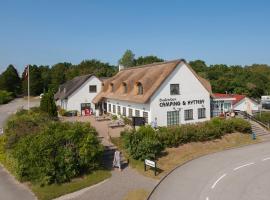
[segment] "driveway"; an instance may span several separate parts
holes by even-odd
[[[213,154],[196,159],[181,166],[176,169],[163,180],[152,193],[150,200],[174,200],[178,199],[199,200],[269,200],[270,194],[269,186],[270,182],[270,142],[266,142],[259,144],[253,145],[237,149],[229,150]]]
[[[7,200],[29,200],[36,199],[35,197],[29,189],[24,185],[20,183],[12,176],[0,165],[0,199]],[[22,107],[27,108],[27,100],[20,98],[14,100],[8,104],[2,105],[0,105],[0,128],[3,127],[5,121],[8,117],[10,115],[18,110],[18,109]],[[32,99],[30,103],[31,107],[40,105],[39,104],[39,99]]]

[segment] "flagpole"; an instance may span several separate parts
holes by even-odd
[[[30,75],[29,64],[27,68],[28,72],[27,71],[28,75],[27,78],[28,76],[28,110],[30,110],[30,86],[29,88],[30,84]]]

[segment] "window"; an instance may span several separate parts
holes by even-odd
[[[110,113],[111,111],[111,104],[108,104],[108,107]]]
[[[128,92],[128,88],[126,83],[123,83],[123,93],[127,93]]]
[[[204,108],[199,108],[198,111],[198,119],[206,118],[206,109]]]
[[[179,125],[179,111],[168,111],[167,114],[167,126]]]
[[[135,110],[135,115],[136,117],[140,117],[140,111],[139,110]]]
[[[129,117],[132,117],[133,115],[133,111],[130,107],[129,109]]]
[[[145,120],[145,123],[148,123],[148,112],[143,112],[143,116]]]
[[[117,114],[120,115],[121,115],[121,110],[120,106],[117,106]]]
[[[111,92],[114,92],[114,84],[112,82],[110,85]]]
[[[179,84],[170,84],[170,95],[179,95],[180,93]]]
[[[116,107],[117,106],[113,105],[113,113],[116,113]]]
[[[123,116],[126,116],[126,107],[123,107]]]
[[[193,120],[193,109],[187,109],[189,110],[185,110],[184,113],[185,120]]]
[[[138,95],[142,95],[143,93],[143,87],[141,83],[138,83],[137,86],[137,93]]]
[[[92,93],[96,93],[97,91],[97,86],[95,85],[90,85],[89,88],[89,92]]]

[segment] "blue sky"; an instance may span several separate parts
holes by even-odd
[[[13,64],[21,71],[25,64],[50,65],[65,61],[76,64],[85,59],[95,58],[115,65],[126,49],[131,49],[137,56],[153,54],[166,59],[184,58],[188,60],[200,59],[204,60],[209,64],[221,63],[234,64],[270,63],[270,1],[264,0],[201,0],[157,1],[151,0],[143,1],[119,0],[111,1],[99,0],[95,1],[85,0],[22,0],[0,0],[0,72],[9,64]]]

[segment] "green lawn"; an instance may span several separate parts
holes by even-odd
[[[42,187],[38,185],[31,185],[30,187],[35,194],[38,198],[40,200],[50,200],[57,197],[61,196],[65,194],[71,193],[73,192],[98,183],[110,177],[111,175],[110,171],[104,170],[99,170],[92,173],[81,178],[78,178],[74,179],[69,183],[65,183],[60,185],[56,184],[54,184]]]

